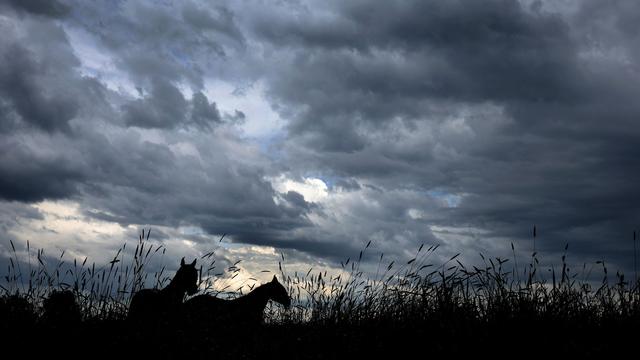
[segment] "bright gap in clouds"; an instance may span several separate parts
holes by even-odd
[[[233,116],[238,111],[244,114],[245,118],[238,126],[246,137],[265,141],[282,137],[283,133],[284,122],[265,98],[265,85],[261,80],[249,84],[241,85],[216,79],[204,78],[204,87],[203,92],[211,102],[215,102],[220,111]],[[133,84],[127,74],[117,68],[115,59],[109,55],[108,51],[101,47],[94,37],[85,30],[75,27],[65,26],[65,30],[69,37],[69,41],[74,52],[80,61],[80,70],[83,75],[99,78],[112,91],[125,92],[128,96],[139,97],[137,88],[140,84]],[[192,98],[193,92],[185,83],[178,87],[186,98]]]
[[[290,191],[294,191],[304,196],[305,201],[310,202],[320,202],[329,196],[328,188],[325,182],[321,179],[308,177],[309,178],[303,178],[302,181],[298,181],[288,178],[284,174],[278,177],[270,180],[274,189],[280,193],[286,193]]]
[[[208,234],[196,226],[181,226],[177,228],[158,226],[149,227],[136,224],[125,226],[115,223],[96,219],[85,215],[77,202],[69,201],[43,201],[32,205],[42,216],[38,219],[23,220],[10,233],[22,260],[26,262],[26,241],[30,243],[32,262],[35,261],[36,251],[42,249],[45,255],[57,260],[64,250],[63,262],[71,263],[75,260],[82,263],[86,257],[88,265],[95,263],[98,267],[108,265],[124,244],[128,244],[126,251],[120,254],[120,259],[127,264],[138,241],[137,235],[142,228],[151,229],[150,244],[154,249],[161,244],[166,248],[166,254],[153,254],[147,270],[153,272],[165,266],[169,269],[175,268],[180,258],[184,257],[190,261],[194,258],[206,270],[210,265],[211,259],[215,259],[216,268],[210,272],[217,275],[214,289],[221,290],[226,287],[234,289],[255,281],[259,283],[269,281],[273,275],[278,273],[277,263],[281,258],[280,250],[273,247],[220,241],[222,234]],[[294,258],[287,258],[286,266],[288,271],[307,271],[308,264]],[[234,262],[240,270],[235,278],[226,269]],[[215,256],[210,259],[203,259],[201,255],[215,251]],[[3,251],[3,256],[12,257],[11,252]],[[319,266],[324,270],[330,270],[329,266]]]
[[[14,241],[18,243],[25,243],[29,241],[32,249],[44,249],[46,254],[54,257],[59,255],[61,251],[65,251],[67,259],[75,259],[81,261],[86,257],[95,262],[101,263],[113,257],[117,248],[123,244],[113,240],[119,238],[125,240],[127,232],[134,230],[134,226],[125,227],[113,222],[103,221],[88,217],[83,214],[78,203],[71,201],[44,201],[31,205],[41,213],[41,219],[30,219],[20,222],[20,225],[10,231]]]
[[[256,82],[244,87],[239,87],[228,82],[212,80],[205,80],[205,88],[204,93],[211,101],[215,101],[219,109],[224,113],[234,114],[236,110],[245,114],[245,120],[238,125],[247,137],[259,139],[272,138],[282,134],[283,130],[284,122],[267,101],[264,96],[264,84],[261,82]]]
[[[125,93],[130,96],[136,96],[138,92],[136,86],[122,69],[119,69],[117,65],[117,59],[105,49],[100,44],[94,37],[84,29],[72,26],[63,26],[67,35],[74,54],[80,62],[79,72],[84,76],[96,78],[109,89],[116,92]]]
[[[444,207],[455,208],[459,206],[464,196],[460,194],[449,193],[445,191],[437,190],[432,190],[427,192],[431,197],[441,202]]]

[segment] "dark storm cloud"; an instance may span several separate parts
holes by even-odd
[[[112,165],[113,169],[105,167],[95,176],[103,180],[87,190],[97,195],[92,201],[93,207],[117,215],[110,220],[128,224],[144,223],[158,225],[178,226],[184,221],[189,223],[218,229],[216,233],[233,233],[248,223],[255,223],[267,227],[282,227],[288,229],[300,222],[299,218],[304,209],[299,209],[292,213],[287,209],[280,207],[273,201],[274,191],[269,183],[262,179],[265,170],[260,166],[250,166],[239,163],[232,166],[224,157],[216,153],[223,148],[213,146],[207,150],[202,143],[198,145],[202,157],[207,159],[206,163],[190,156],[178,156],[162,145],[147,143],[136,143],[133,139],[125,138],[104,146],[105,151],[94,162]],[[100,143],[108,140],[93,139],[93,143]],[[215,175],[215,180],[206,180]]]
[[[67,198],[77,193],[77,185],[87,178],[81,167],[68,157],[53,154],[37,155],[30,149],[19,142],[8,139],[3,136],[0,145],[0,171],[2,175],[0,179],[0,198],[6,200],[12,200],[28,202],[40,201],[46,199],[62,199]]]
[[[221,114],[215,102],[211,102],[202,92],[195,92],[190,101],[186,99],[178,88],[172,84],[162,79],[154,79],[150,94],[144,95],[139,99],[133,100],[123,105],[124,121],[127,126],[134,126],[142,128],[150,128],[169,129],[193,126],[201,130],[210,130],[224,121],[235,122],[244,120],[244,114],[237,110],[232,114]]]
[[[82,135],[73,132],[70,123],[79,116],[95,115],[95,111],[105,106],[104,87],[94,79],[81,76],[77,71],[79,61],[74,54],[64,30],[58,25],[50,21],[25,19],[20,22],[3,22],[0,26],[4,34],[0,43],[0,55],[4,65],[0,70],[0,102],[3,108],[0,114],[1,142],[0,168],[3,174],[0,180],[0,199],[33,202],[48,199],[64,199],[78,194],[79,185],[88,179],[90,171],[77,151],[74,137]]]
[[[283,197],[291,204],[296,207],[299,207],[305,209],[307,209],[312,205],[306,201],[305,200],[303,195],[297,192],[293,191],[288,191]]]
[[[0,71],[0,92],[6,105],[11,109],[5,112],[8,118],[13,112],[23,121],[43,130],[51,132],[57,130],[68,131],[68,122],[76,116],[79,107],[74,90],[67,88],[64,83],[66,74],[59,74],[59,70],[66,71],[67,62],[74,66],[77,61],[73,56],[66,58],[62,57],[50,59],[35,51],[30,50],[22,46],[19,42],[13,41],[6,37],[0,41],[0,55],[3,65]],[[62,43],[59,50],[64,51],[64,34],[61,33],[61,29],[52,26],[47,29],[52,32],[48,36],[50,41]],[[31,27],[37,31],[38,26]],[[73,79],[73,83],[77,83],[77,79]]]
[[[125,115],[124,117],[125,121],[128,126],[137,126],[145,128],[172,128],[176,124],[183,123],[187,108],[187,102],[181,92],[174,86],[166,81],[156,79],[153,83],[150,95],[142,99],[133,101],[124,106]]]
[[[7,0],[5,4],[0,4],[0,10],[3,5],[7,5],[20,12],[25,12],[33,14],[54,17],[62,17],[67,15],[70,9],[68,5],[63,2],[56,0]]]
[[[628,266],[628,259],[619,256],[631,230],[637,225],[639,192],[633,187],[640,179],[634,147],[640,139],[640,131],[635,121],[640,113],[633,95],[638,94],[637,33],[629,26],[640,10],[632,1],[605,7],[597,2],[584,3],[577,13],[550,13],[541,6],[528,7],[515,1],[463,2],[459,1],[371,2],[331,3],[318,13],[302,6],[284,6],[266,16],[256,17],[252,25],[256,35],[288,55],[288,64],[274,71],[268,87],[274,102],[289,104],[281,114],[290,118],[288,147],[298,161],[297,171],[321,171],[341,177],[365,179],[384,188],[441,189],[446,194],[461,194],[461,202],[436,224],[489,229],[488,236],[528,240],[534,222],[545,231],[541,247],[548,252],[560,251],[566,242],[572,243],[574,251],[592,257],[606,256]],[[605,19],[592,21],[595,13],[604,13]]]
[[[210,128],[212,123],[219,123],[222,121],[220,111],[219,111],[215,102],[210,103],[206,96],[203,93],[199,92],[193,95],[192,102],[193,109],[192,110],[192,121],[196,124],[202,128]]]
[[[295,118],[289,129],[309,139],[311,144],[321,149],[342,151],[359,150],[367,140],[358,130],[359,123],[375,122],[377,128],[395,116],[414,118],[427,115],[429,108],[425,102],[429,100],[454,100],[458,102],[509,101],[572,102],[580,98],[583,85],[576,61],[575,46],[570,38],[568,26],[558,16],[526,12],[516,1],[491,1],[481,3],[429,1],[425,2],[387,2],[374,6],[362,2],[336,6],[335,14],[325,20],[314,19],[313,12],[306,13],[306,17],[292,17],[279,23],[271,23],[269,17],[258,23],[256,33],[294,53],[295,66],[287,68],[272,81],[272,92],[281,100],[309,106],[303,115]]]
[[[101,40],[101,45],[106,47],[113,53],[119,66],[127,72],[136,85],[149,86],[154,79],[161,78],[171,82],[184,81],[197,90],[203,87],[203,74],[213,72],[218,77],[234,77],[229,73],[233,64],[227,61],[231,55],[244,52],[245,39],[236,22],[234,14],[222,5],[211,7],[189,1],[180,2],[79,2],[74,7],[74,14],[77,19],[78,24]]]
[[[115,64],[125,70],[137,74],[132,79],[140,82],[140,97],[136,99],[121,90],[110,90],[99,78],[82,75],[81,63],[70,46],[66,30],[55,22],[27,16],[13,20],[0,44],[8,65],[2,69],[2,142],[0,198],[30,203],[50,199],[73,199],[79,201],[85,214],[103,220],[125,224],[142,224],[158,226],[199,226],[217,233],[239,234],[251,224],[259,229],[277,229],[280,233],[309,224],[304,214],[311,208],[302,198],[278,195],[265,178],[272,170],[269,163],[254,145],[239,138],[234,130],[223,125],[241,123],[246,115],[239,109],[230,114],[219,111],[216,103],[198,90],[187,100],[178,85],[186,79],[197,89],[202,83],[197,56],[208,53],[208,45],[217,44],[215,32],[224,32],[225,42],[242,41],[240,34],[233,27],[231,14],[220,8],[216,10],[223,21],[214,26],[205,22],[214,20],[207,11],[200,18],[190,10],[185,10],[191,25],[176,20],[171,9],[148,9],[150,13],[142,17],[137,6],[132,4],[134,19],[116,18],[128,36],[139,37],[141,47],[112,43],[120,34],[105,31],[104,43],[114,48]],[[144,55],[160,60],[161,68],[134,69],[129,59]],[[167,46],[185,46],[184,53],[165,60]],[[148,129],[160,131],[161,140],[147,141]],[[154,40],[155,30],[162,30],[166,25],[177,31],[162,33]],[[181,44],[199,37],[212,43]],[[263,231],[254,232],[251,242],[260,243]],[[197,65],[178,71],[174,68],[192,62]],[[159,45],[158,52],[143,47],[152,43]],[[207,29],[192,28],[199,24]]]
[[[235,21],[235,16],[233,12],[222,6],[218,6],[212,9],[199,6],[194,2],[186,2],[182,9],[182,17],[184,21],[194,29],[199,29],[198,33],[205,33],[210,32],[219,33],[238,46],[244,46],[246,39],[237,25]]]
[[[579,2],[576,11],[551,12],[552,2],[530,5],[511,0],[346,2],[245,4],[234,2],[212,6],[195,2],[79,2],[57,20],[25,10],[6,27],[0,45],[4,65],[0,70],[0,107],[2,143],[0,196],[6,200],[33,201],[74,197],[89,216],[118,223],[170,226],[198,226],[211,234],[227,233],[231,241],[292,248],[330,259],[343,259],[372,238],[384,252],[403,257],[422,242],[436,242],[430,226],[481,232],[492,241],[445,242],[450,252],[508,248],[508,238],[528,252],[532,224],[538,224],[539,250],[555,254],[567,241],[582,259],[605,257],[629,269],[624,244],[640,216],[636,146],[640,141],[640,106],[634,95],[640,93],[638,32],[633,26],[640,10],[635,1],[622,1],[608,7],[596,1]],[[285,121],[285,132],[275,154],[261,152],[263,139],[253,142],[233,131],[248,119],[243,108],[229,113],[222,99],[210,98],[207,81],[227,82],[235,86],[234,97],[257,82],[264,87],[271,106]],[[106,79],[79,74],[82,66],[75,51],[89,48],[106,56],[118,75],[140,91],[136,96],[106,84]],[[276,192],[269,180],[282,174],[301,183],[309,176],[328,179],[330,195],[316,204],[297,191]],[[68,36],[72,32],[81,46],[71,49]]]

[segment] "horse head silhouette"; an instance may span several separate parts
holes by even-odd
[[[197,258],[191,264],[185,265],[184,256],[181,261],[180,267],[176,273],[174,277],[170,283],[167,287],[168,288],[173,286],[177,292],[183,291],[188,295],[194,295],[198,290],[198,273],[196,267],[195,268]]]
[[[290,308],[291,301],[286,289],[277,279],[278,278],[274,275],[272,281],[266,284],[267,289],[268,293],[270,299],[279,303],[286,308]]]

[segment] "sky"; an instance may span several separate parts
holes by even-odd
[[[479,263],[480,255],[527,258],[533,251],[532,227],[537,226],[536,250],[544,261],[557,262],[568,243],[570,261],[579,264],[601,260],[627,274],[633,273],[633,231],[640,228],[640,164],[638,160],[640,139],[640,4],[636,1],[517,1],[513,0],[449,1],[161,1],[1,0],[0,7],[0,264],[5,270],[13,241],[23,255],[26,242],[53,255],[64,249],[68,258],[107,262],[124,243],[134,243],[142,229],[151,229],[151,240],[167,247],[166,266],[176,268],[181,257],[194,258],[214,250],[222,265],[242,260],[243,277],[268,278],[261,269],[275,270],[283,254],[290,269],[339,269],[346,258],[353,258],[371,241],[364,263],[377,263],[379,253],[401,262],[411,259],[420,245],[440,245],[433,261],[444,261],[459,252],[464,263]]]

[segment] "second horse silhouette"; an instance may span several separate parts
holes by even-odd
[[[172,320],[178,313],[184,299],[185,295],[192,295],[196,293],[198,289],[198,273],[196,267],[196,259],[190,264],[186,264],[183,257],[180,266],[171,282],[163,289],[142,289],[135,293],[131,301],[128,317],[129,321],[148,323],[166,322]]]
[[[192,298],[184,303],[184,309],[186,313],[188,321],[192,323],[199,323],[216,326],[247,325],[257,325],[262,324],[264,309],[270,299],[275,301],[287,308],[290,306],[290,299],[286,290],[283,285],[279,283],[274,274],[273,280],[258,287],[248,294],[232,300],[221,299],[211,295],[199,295]]]

